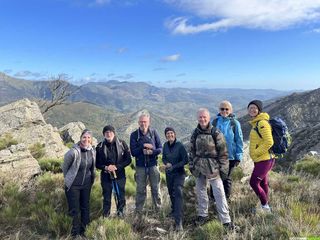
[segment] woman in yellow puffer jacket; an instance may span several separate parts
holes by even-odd
[[[262,112],[263,105],[260,100],[252,100],[248,105],[248,113],[251,118],[250,123],[252,127],[250,134],[250,149],[249,147],[250,156],[254,162],[254,168],[251,177],[250,181],[250,185],[260,200],[262,210],[269,212],[271,211],[268,202],[268,173],[272,168],[274,164],[275,157],[270,150],[273,144],[272,131],[271,127],[268,121],[270,117],[266,112]],[[260,133],[261,137],[259,136],[258,132]]]

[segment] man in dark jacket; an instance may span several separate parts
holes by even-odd
[[[222,179],[227,177],[229,165],[228,159],[227,146],[223,134],[212,126],[210,122],[210,114],[207,108],[199,108],[197,116],[198,120],[198,124],[191,137],[190,145],[189,164],[190,170],[196,178],[196,186],[198,205],[198,219],[199,223],[205,222],[208,218],[208,205],[207,184],[208,180],[212,188],[214,197],[216,201],[216,207],[220,221],[227,227],[233,227],[229,213],[229,209],[224,190]]]
[[[130,151],[125,141],[118,139],[115,134],[115,130],[113,126],[108,125],[103,128],[103,134],[105,138],[102,142],[99,143],[96,149],[96,167],[101,170],[101,184],[103,191],[103,216],[106,217],[110,216],[111,200],[112,191],[116,192],[117,204],[117,215],[121,217],[124,215],[124,208],[126,203],[125,196],[125,185],[126,181],[125,168],[127,166],[131,163],[131,158]]]
[[[136,213],[141,213],[145,202],[146,194],[146,187],[148,182],[150,182],[151,188],[151,192],[154,206],[157,211],[160,208],[161,202],[159,185],[160,183],[160,174],[159,170],[157,166],[157,156],[161,153],[162,147],[159,135],[155,129],[150,128],[150,114],[144,113],[139,116],[139,122],[138,120],[139,128],[130,134],[130,148],[132,155],[136,160],[136,172],[135,177],[137,186],[136,191]]]

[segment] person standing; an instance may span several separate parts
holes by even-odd
[[[168,191],[170,196],[171,204],[171,214],[175,220],[175,231],[182,231],[183,229],[182,221],[183,211],[183,187],[185,178],[185,174],[184,165],[188,163],[188,157],[187,152],[185,148],[181,142],[177,141],[176,136],[175,130],[171,127],[167,127],[165,130],[165,136],[168,141],[164,143],[163,150],[163,154],[162,161],[165,166],[166,180]]]
[[[249,150],[250,156],[254,162],[254,168],[250,180],[250,185],[260,200],[261,205],[261,209],[266,212],[270,212],[269,199],[268,194],[269,190],[268,183],[268,173],[272,168],[275,162],[275,158],[274,154],[270,151],[273,144],[272,130],[270,125],[268,121],[270,118],[268,114],[262,111],[263,109],[263,105],[262,101],[258,100],[254,100],[249,103],[247,109],[248,109],[248,113],[251,118],[250,123],[252,127],[249,138],[250,143]],[[259,133],[261,136],[260,138]]]
[[[119,139],[116,135],[115,128],[110,125],[106,125],[103,129],[104,140],[97,145],[96,152],[96,167],[101,170],[101,184],[103,192],[103,217],[110,217],[111,199],[112,191],[114,191],[116,195],[117,210],[117,214],[120,218],[124,216],[124,209],[126,204],[125,195],[125,190],[126,178],[125,169],[131,162],[131,156],[130,151],[127,145],[123,140]]]
[[[212,125],[219,129],[223,134],[226,140],[228,152],[229,167],[228,174],[225,180],[223,180],[224,189],[227,200],[229,200],[231,194],[232,186],[232,182],[231,175],[234,168],[239,165],[240,161],[242,161],[243,155],[243,136],[240,123],[236,118],[235,114],[233,114],[233,109],[231,103],[225,100],[219,104],[219,112],[216,118],[212,121]]]
[[[226,179],[229,168],[229,164],[226,143],[223,134],[217,129],[212,126],[210,122],[210,114],[207,108],[200,108],[197,114],[198,124],[191,137],[190,143],[189,166],[191,172],[196,179],[196,188],[198,207],[197,205],[198,217],[198,223],[201,224],[207,221],[208,217],[208,204],[207,183],[209,182],[212,188],[214,197],[216,201],[216,206],[219,218],[223,225],[227,228],[233,229],[234,227],[229,214],[229,209],[224,190],[222,179]]]
[[[86,226],[90,223],[90,194],[95,176],[95,158],[96,156],[95,149],[91,146],[92,142],[92,132],[86,128],[81,134],[80,141],[76,144],[65,154],[62,168],[64,177],[65,191],[69,208],[69,214],[72,218],[72,224],[71,235],[75,237],[80,235],[84,235]]]
[[[156,210],[159,210],[161,203],[160,191],[159,187],[160,183],[160,174],[159,170],[157,166],[157,160],[158,156],[161,152],[162,148],[160,138],[156,130],[150,127],[150,115],[146,113],[142,113],[139,117],[138,124],[139,124],[139,128],[131,133],[130,138],[130,148],[132,156],[134,156],[136,160],[136,169],[135,178],[137,186],[136,189],[136,193],[135,210],[137,214],[142,212],[146,197],[146,191],[147,183],[150,181],[153,204]]]

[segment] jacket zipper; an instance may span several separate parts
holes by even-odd
[[[86,176],[87,166],[87,152],[86,150],[85,154],[86,152],[85,157],[86,155],[85,160],[85,169],[83,178],[82,185],[84,184],[85,176]]]

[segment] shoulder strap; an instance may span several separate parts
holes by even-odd
[[[256,127],[253,129],[256,131],[260,138],[262,138],[262,136],[259,131],[258,126],[260,121],[257,121],[256,123]]]
[[[211,129],[211,134],[214,141],[215,145],[217,144],[216,137],[216,128],[214,125]]]
[[[212,120],[212,124],[215,128],[217,125],[218,118],[216,118]]]
[[[236,125],[237,127],[236,121],[233,117],[230,121],[231,121],[230,124],[231,127],[234,134],[235,137],[236,131]]]

